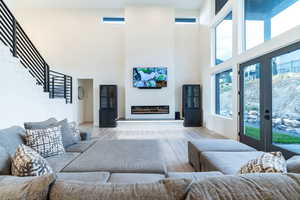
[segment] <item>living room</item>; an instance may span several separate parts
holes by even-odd
[[[36,1],[0,0],[0,62],[3,67],[0,76],[2,96],[0,107],[0,182],[4,184],[0,191],[0,199],[18,199],[18,196],[8,196],[14,187],[4,188],[7,182],[17,187],[44,182],[44,189],[49,189],[49,199],[123,199],[148,199],[300,199],[300,160],[297,156],[300,152],[300,98],[299,94],[300,50],[300,25],[295,19],[300,8],[300,0],[263,1],[259,0],[190,0],[182,2],[172,0],[165,2],[144,0],[114,1],[52,0]],[[32,165],[38,163],[45,167],[38,172],[34,171],[28,175],[28,165],[16,168],[25,153],[38,156],[30,159]],[[36,137],[39,142],[56,137],[62,141],[48,151],[44,145],[41,150],[31,140]],[[28,195],[41,195],[35,187],[14,193]],[[135,184],[142,187],[160,187],[152,194],[147,189],[133,190]],[[253,185],[246,187],[247,179],[264,188],[260,191]],[[213,185],[213,192],[207,192],[209,183]],[[241,194],[234,193],[242,189],[246,192]],[[135,196],[129,196],[131,191],[136,191]],[[89,183],[84,187],[80,180]],[[26,181],[22,176],[32,176]],[[122,192],[110,192],[119,188]],[[47,197],[35,197],[42,200]]]

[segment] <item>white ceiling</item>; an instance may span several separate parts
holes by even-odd
[[[123,8],[128,5],[156,5],[169,6],[173,7],[177,9],[199,9],[203,0],[6,0],[7,3],[19,8]]]

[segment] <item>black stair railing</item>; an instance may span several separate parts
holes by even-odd
[[[0,39],[5,45],[9,47],[13,56],[18,58],[22,64],[36,80],[38,85],[43,86],[45,92],[49,92],[50,98],[65,98],[67,103],[72,103],[72,77],[67,75],[50,70],[50,67],[29,38],[14,16],[5,3],[1,0],[0,1]]]
[[[72,103],[72,77],[65,75],[61,73],[50,70],[49,73],[50,80],[49,89],[49,97],[52,98],[64,98],[66,99],[66,103]]]

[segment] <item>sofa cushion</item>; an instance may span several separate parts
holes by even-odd
[[[300,156],[293,156],[293,157],[287,160],[287,171],[290,173],[300,173]]]
[[[122,199],[127,200],[153,200],[151,199],[160,200],[184,200],[188,186],[190,185],[190,180],[162,180],[156,183],[140,184],[89,184],[82,182],[61,181],[57,181],[52,187],[50,193],[50,200],[56,200],[67,199],[78,200],[82,199],[87,200],[118,200]]]
[[[8,153],[5,148],[0,145],[0,175],[9,175],[11,170],[11,158],[9,154]]]
[[[220,176],[224,175],[220,172],[171,172],[169,173],[168,174],[168,178],[177,179],[190,179],[194,181],[198,181],[203,180],[209,177]]]
[[[192,200],[228,200],[226,199],[235,200],[298,200],[300,197],[300,175],[296,174],[248,174],[241,176],[218,176],[205,179],[200,181],[193,184],[188,192],[187,199]]]
[[[47,158],[46,159],[52,168],[55,172],[60,172],[70,163],[75,159],[77,158],[80,153],[72,153],[68,152],[66,153],[61,155],[49,157]]]
[[[16,126],[14,126],[9,128],[0,130],[0,145],[6,149],[6,151],[11,155],[9,156],[14,156],[15,153],[18,146],[24,143],[23,138],[25,131],[23,128]]]
[[[108,171],[112,173],[154,173],[165,174],[165,167],[164,162],[162,158],[162,151],[160,147],[160,142],[153,140],[104,140],[100,141],[97,141],[93,146],[83,153],[75,160],[64,169],[63,172],[81,172],[104,171]]]
[[[47,157],[64,154],[65,152],[64,145],[63,147],[62,139],[61,126],[56,126],[58,127],[54,127],[43,129],[39,129],[31,130],[27,129],[25,134],[24,141],[25,139],[25,144],[30,147],[42,156]]]
[[[110,173],[108,172],[84,172],[82,173],[58,173],[57,176],[57,180],[74,181],[78,181],[96,183],[107,183],[110,177]]]
[[[247,145],[241,143],[234,140],[226,139],[204,139],[200,140],[196,140],[190,141],[188,143],[188,155],[190,164],[193,166],[196,171],[201,171],[200,159],[202,152],[209,152],[213,151],[220,152],[237,152],[252,151],[256,151],[255,149]]]
[[[254,151],[252,152],[203,152],[200,160],[202,169],[204,172],[209,171],[219,171],[223,173],[223,174],[230,175],[239,173],[241,167],[245,165],[248,161],[255,159],[262,155],[265,152]]]
[[[253,173],[286,173],[287,171],[286,161],[281,152],[271,152],[269,153],[265,153],[263,154],[259,157],[250,161],[240,169],[240,173],[242,174]]]
[[[110,177],[108,182],[110,183],[117,184],[126,184],[145,183],[151,183],[156,182],[165,178],[165,175],[157,174],[147,174],[129,173],[112,173]]]
[[[40,176],[54,173],[52,169],[46,160],[35,151],[29,147],[24,145],[20,145],[16,152],[15,156],[12,158],[12,162],[11,167],[13,177],[14,176]]]
[[[249,146],[234,140],[228,139],[204,139],[202,140],[196,140],[190,141],[199,151],[200,152],[214,151],[219,152],[234,152],[239,151],[237,152],[248,151],[255,151],[257,150]]]
[[[43,129],[47,128],[57,122],[58,121],[54,118],[51,118],[45,121],[37,122],[25,122],[24,125],[25,129]]]
[[[97,142],[95,141],[82,141],[76,144],[74,144],[66,148],[66,152],[75,152],[82,153],[86,151],[88,149]]]
[[[47,198],[48,193],[50,184],[52,184],[55,179],[54,175],[46,175],[48,176],[32,177],[20,177],[8,176],[1,179],[0,177],[0,199],[3,200],[25,200],[23,199],[30,200],[46,200]]]

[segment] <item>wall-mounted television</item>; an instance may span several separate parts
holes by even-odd
[[[167,87],[167,68],[165,67],[154,67],[150,68],[133,68],[133,87],[140,88],[158,88]]]

